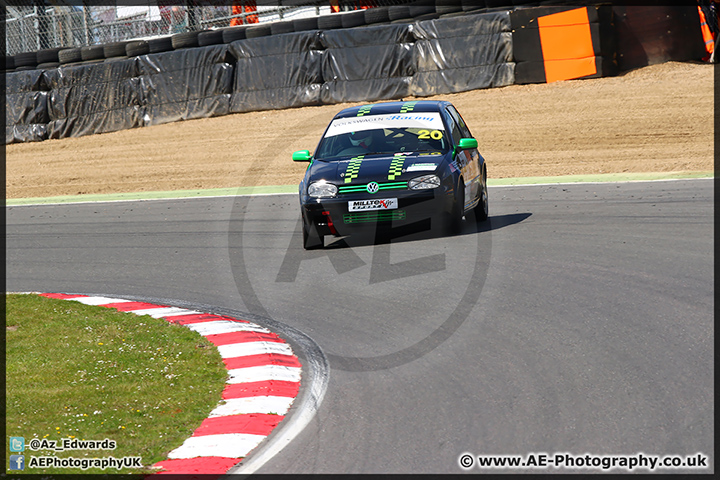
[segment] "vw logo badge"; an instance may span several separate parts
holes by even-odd
[[[366,189],[368,193],[372,194],[376,193],[379,189],[379,185],[375,182],[371,182],[367,185]]]

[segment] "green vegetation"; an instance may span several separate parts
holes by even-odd
[[[186,327],[171,324],[165,320],[125,313],[102,307],[87,306],[77,302],[50,299],[36,295],[7,294],[6,343],[6,436],[25,437],[25,473],[148,473],[137,469],[28,469],[32,456],[50,455],[79,458],[141,456],[144,468],[166,459],[168,453],[188,438],[220,401],[227,374],[216,348],[204,338]],[[65,438],[91,440],[113,439],[118,446],[113,450],[80,450],[59,452],[27,450],[27,446],[33,438],[55,440]]]

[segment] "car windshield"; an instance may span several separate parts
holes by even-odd
[[[447,152],[450,145],[439,112],[423,112],[412,114],[391,114],[333,119],[314,156],[318,160],[330,161],[343,159],[352,156],[363,155],[392,154],[402,152]]]

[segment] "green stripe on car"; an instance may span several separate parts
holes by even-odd
[[[401,106],[400,113],[405,113],[413,111],[415,104],[416,106],[417,101],[409,101],[411,102],[406,102]]]
[[[359,170],[361,166],[364,155],[360,155],[351,159],[348,164],[346,170],[344,174],[344,179],[345,183],[351,183],[354,178],[357,178]]]
[[[401,155],[395,155],[392,160],[390,166],[388,176],[388,180],[394,180],[398,176],[402,174],[402,170],[405,159],[405,156]]]

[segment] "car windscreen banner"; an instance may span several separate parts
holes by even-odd
[[[374,115],[367,117],[352,117],[340,118],[333,120],[327,130],[325,137],[331,137],[342,134],[367,130],[388,129],[401,129],[415,128],[444,131],[444,126],[439,112],[419,112],[417,113],[403,113]]]

